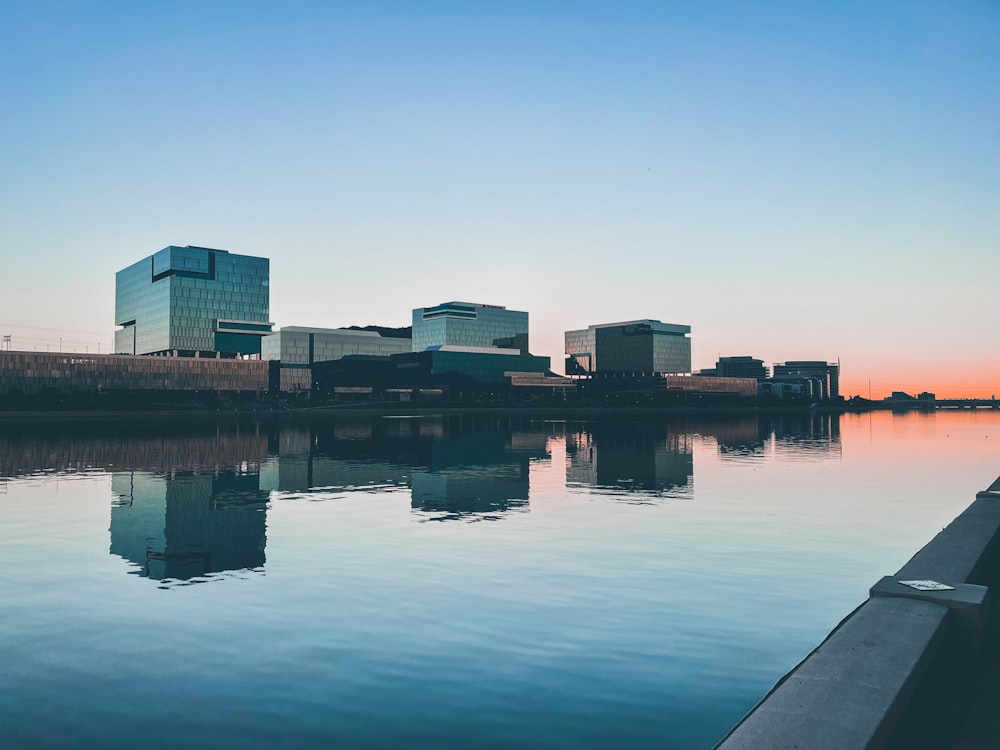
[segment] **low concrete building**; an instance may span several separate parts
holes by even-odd
[[[268,388],[268,363],[260,360],[251,360],[192,357],[158,357],[127,355],[103,355],[71,353],[0,351],[0,395],[61,395],[65,396],[134,391],[203,391],[221,393],[264,394]]]

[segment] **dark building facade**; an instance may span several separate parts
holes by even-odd
[[[776,363],[773,368],[772,380],[776,382],[807,381],[814,381],[806,384],[810,386],[810,392],[813,397],[826,400],[840,398],[839,381],[840,363],[828,363],[824,361],[788,361],[784,363]]]
[[[654,375],[691,374],[691,352],[690,325],[665,324],[657,320],[647,319],[626,322],[592,325],[587,329],[565,332],[565,350],[567,357],[567,375],[615,373],[641,373]]]
[[[759,382],[765,380],[768,376],[768,369],[762,360],[747,356],[732,356],[728,357],[720,357],[717,361],[714,374],[720,377],[751,378]]]

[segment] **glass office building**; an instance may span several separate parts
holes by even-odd
[[[691,354],[690,325],[665,324],[657,320],[648,319],[633,321],[595,325],[587,329],[565,332],[565,342],[567,361],[567,374],[638,373],[658,375],[675,374],[691,374]]]
[[[279,362],[280,380],[278,387],[284,391],[310,390],[313,383],[311,372],[312,365],[318,362],[327,362],[351,356],[386,356],[411,352],[411,341],[409,337],[385,336],[375,331],[365,330],[319,328],[288,326],[263,339],[261,350],[262,359]]]
[[[115,323],[121,327],[115,334],[115,352],[121,354],[141,354],[187,356],[221,356],[260,355],[261,337],[270,333],[273,324],[269,322],[269,259],[233,254],[223,250],[189,246],[168,246],[162,250],[116,273]]]
[[[488,305],[460,302],[448,302],[433,307],[413,309],[412,350],[416,352],[424,351],[433,346],[452,346],[488,348],[517,349],[523,354],[528,354],[528,312],[509,310],[502,306]]]

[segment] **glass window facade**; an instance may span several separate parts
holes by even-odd
[[[235,254],[222,250],[189,246],[183,247],[170,246],[116,273],[115,323],[122,328],[115,333],[115,353],[140,354],[218,352],[228,355],[261,353],[261,336],[271,332],[269,317],[269,259]]]
[[[411,352],[411,342],[409,338],[383,336],[376,332],[344,329],[332,329],[297,327],[285,327],[261,340],[261,359],[280,361],[282,390],[308,389],[311,384],[308,368],[315,363],[338,360],[351,355],[383,356]]]
[[[424,351],[433,346],[455,346],[516,349],[524,354],[528,354],[528,313],[497,306],[457,302],[448,302],[434,307],[414,309],[413,313],[412,348],[414,352]]]
[[[566,355],[577,363],[583,370],[594,373],[623,372],[657,374],[691,374],[691,353],[690,326],[665,323],[650,319],[620,323],[596,325],[584,330],[569,331],[565,333]]]

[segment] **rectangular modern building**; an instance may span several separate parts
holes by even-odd
[[[281,391],[310,390],[312,386],[311,366],[318,362],[327,362],[350,356],[386,356],[411,352],[411,339],[407,337],[382,335],[378,332],[369,330],[315,328],[309,327],[287,326],[264,338],[261,351],[262,359],[280,362],[279,387]]]
[[[435,346],[452,346],[486,348],[516,349],[523,354],[528,354],[528,312],[509,310],[502,306],[452,301],[432,307],[413,309],[412,351],[419,352]]]
[[[812,381],[814,397],[824,399],[836,399],[840,398],[839,385],[839,363],[829,363],[825,361],[787,361],[783,363],[776,363],[773,368],[773,381],[782,382],[790,382],[795,380]]]
[[[269,320],[269,259],[233,254],[223,250],[191,246],[169,246],[118,272],[116,278],[115,323],[121,327],[115,334],[115,352],[121,354],[234,357],[260,354],[262,337],[271,332],[273,324]]]
[[[738,378],[752,378],[760,382],[768,378],[768,369],[762,360],[745,355],[739,356],[719,357],[715,368],[710,372],[702,371],[703,375],[715,375],[719,377]]]
[[[618,373],[638,373],[655,375],[691,374],[691,353],[690,326],[664,323],[651,319],[594,325],[586,329],[565,332],[565,349],[567,357],[567,375]]]

